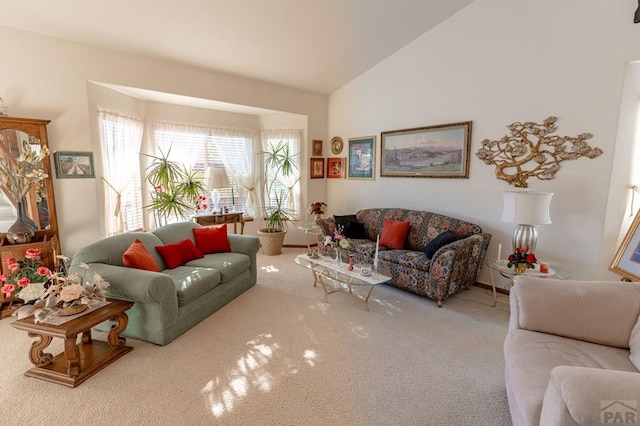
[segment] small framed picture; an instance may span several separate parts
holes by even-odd
[[[331,157],[327,159],[327,178],[344,178],[345,176],[344,172],[345,168],[346,158],[338,157]]]
[[[310,161],[310,172],[311,170],[310,177],[311,179],[324,178],[324,158],[311,158]]]
[[[323,153],[323,141],[321,140],[312,140],[312,156],[321,157],[322,157]]]
[[[640,211],[638,211],[632,223],[615,255],[611,265],[610,270],[632,281],[640,281],[640,234],[639,230],[640,218]]]
[[[95,174],[93,160],[93,156],[92,152],[54,152],[54,160],[57,178],[95,178]]]
[[[368,137],[350,138],[348,141],[348,160],[347,179],[366,179],[371,180],[375,179],[375,150],[376,136],[366,136]]]

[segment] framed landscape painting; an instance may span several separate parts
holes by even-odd
[[[381,133],[381,176],[386,177],[460,178],[469,178],[469,165],[472,121],[384,132]]]
[[[54,152],[54,159],[57,178],[94,178],[95,174],[93,160],[93,156],[91,152]]]
[[[374,173],[375,167],[375,150],[376,136],[366,136],[368,137],[350,138],[348,141],[348,156],[347,179],[364,179],[373,180],[375,177]]]
[[[640,234],[639,230],[640,218],[640,211],[638,211],[632,223],[614,257],[610,270],[632,281],[640,281]]]

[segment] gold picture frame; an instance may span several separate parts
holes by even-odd
[[[626,278],[632,281],[640,281],[640,234],[639,230],[640,220],[640,211],[638,211],[630,227],[616,252],[613,260],[609,269],[613,272]]]
[[[323,151],[323,141],[321,140],[312,140],[312,156],[317,157],[322,157]]]
[[[381,177],[453,178],[468,178],[471,141],[472,121],[453,123],[391,131],[385,131],[381,133]]]

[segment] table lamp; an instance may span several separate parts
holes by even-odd
[[[530,191],[507,191],[503,193],[503,210],[501,220],[505,222],[518,224],[513,234],[512,240],[513,252],[518,248],[528,248],[530,253],[535,253],[537,241],[537,231],[534,225],[548,224],[552,223],[549,214],[550,205],[553,193],[538,192]]]
[[[212,213],[218,213],[218,206],[221,195],[219,191],[220,188],[227,188],[231,186],[228,177],[224,168],[216,167],[207,167],[205,170],[205,183],[211,192],[210,192],[212,204]]]

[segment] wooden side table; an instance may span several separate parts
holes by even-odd
[[[75,387],[114,361],[134,349],[126,345],[126,339],[119,336],[125,329],[128,323],[128,318],[125,312],[132,306],[134,302],[112,299],[108,299],[110,303],[86,314],[60,325],[56,325],[44,323],[34,323],[34,317],[30,316],[13,322],[12,326],[18,329],[27,331],[29,336],[39,339],[32,344],[29,354],[30,360],[35,367],[25,372],[26,376],[34,377],[71,387]],[[109,333],[107,342],[91,340],[91,327],[108,320],[116,321]],[[54,337],[65,339],[64,352],[55,356],[44,352]],[[81,343],[77,344],[77,336],[82,333]]]
[[[240,234],[243,234],[244,230],[245,221],[243,212],[231,212],[227,213],[207,215],[201,215],[193,216],[192,220],[199,224],[203,226],[209,226],[223,224],[234,224],[234,233],[238,234],[237,233],[237,224],[240,223]]]

